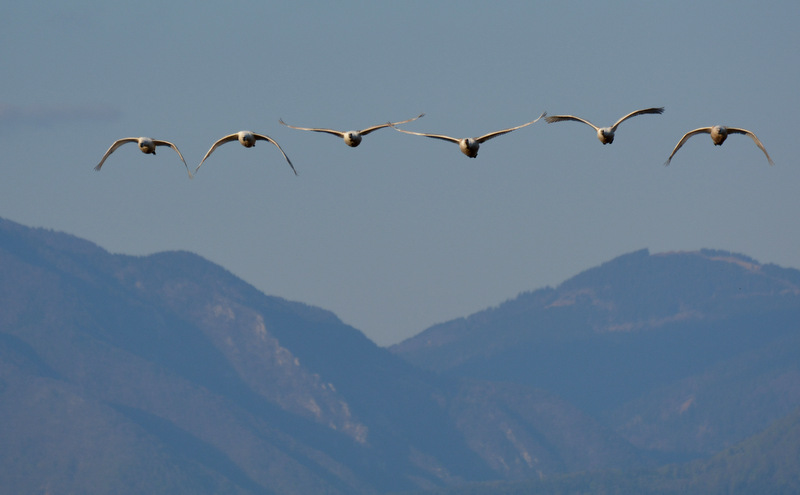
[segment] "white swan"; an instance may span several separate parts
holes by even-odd
[[[170,142],[162,140],[156,140],[146,137],[141,137],[137,138],[132,137],[116,140],[106,152],[97,166],[95,166],[93,170],[100,171],[103,164],[110,154],[114,152],[117,148],[126,143],[132,142],[136,142],[139,148],[143,153],[156,155],[156,146],[168,146],[176,151],[186,167],[190,178],[192,178],[192,174],[189,170],[187,165],[182,155],[177,146]]]
[[[775,165],[761,142],[754,133],[745,129],[722,126],[713,126],[695,129],[685,134],[677,144],[664,165],[668,165],[675,154],[689,138],[697,134],[705,133],[710,134],[712,140],[715,146],[721,146],[726,139],[728,134],[732,133],[737,134],[744,134],[750,136],[758,147],[763,151],[770,165]]]
[[[238,140],[244,147],[249,148],[255,146],[257,140],[262,140],[267,141],[275,145],[283,155],[295,174],[298,175],[290,159],[276,141],[266,135],[256,134],[251,131],[242,131],[223,137],[214,143],[203,158],[198,166],[195,170],[195,175],[204,162],[218,146],[225,143]]]
[[[660,114],[664,111],[663,107],[638,110],[630,113],[624,116],[611,126],[601,128],[583,119],[570,115],[560,115],[550,116],[545,119],[548,123],[560,122],[561,121],[572,120],[584,123],[595,129],[598,138],[603,145],[613,143],[615,131],[620,124],[627,119],[642,114]]]
[[[544,111],[537,119],[518,126],[494,132],[475,138],[455,138],[444,135],[423,133],[408,131],[396,127],[392,124],[388,124],[393,128],[398,131],[409,134],[433,138],[453,142],[459,145],[460,151],[470,158],[476,158],[481,144],[493,138],[530,125],[536,122],[546,115]]]
[[[325,128],[307,128],[294,126],[287,124],[281,119],[278,121],[283,125],[290,128],[301,130],[328,133],[342,138],[347,146],[356,147],[361,143],[362,137],[376,130],[393,125],[404,124],[418,119],[426,115],[423,113],[416,117],[403,121],[378,125],[361,130],[344,132]]]

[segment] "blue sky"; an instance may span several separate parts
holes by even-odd
[[[229,2],[212,6],[190,2],[73,2],[61,5],[48,2],[10,3],[0,21],[0,141],[3,147],[0,216],[31,226],[51,228],[87,238],[112,252],[139,255],[174,249],[193,251],[221,265],[266,293],[327,308],[381,345],[398,342],[434,324],[493,306],[524,291],[551,285],[616,256],[645,247],[654,252],[715,248],[740,252],[762,261],[800,269],[800,178],[794,122],[800,84],[800,5],[796,2],[284,2]],[[405,129],[466,138],[528,122],[543,112],[575,114],[605,126],[634,109],[665,106],[665,114],[639,116],[620,125],[614,143],[603,147],[589,127],[575,122],[538,123],[484,143],[476,160],[462,155],[455,144],[381,129],[352,149],[333,136],[284,128],[279,123],[350,130],[427,113]],[[171,149],[144,156],[132,143],[117,149],[98,174],[91,169],[117,138],[147,136],[175,142],[193,169],[217,138],[245,129],[269,135],[279,142],[299,170],[296,178],[275,148],[264,142],[249,150],[233,142],[217,149],[192,181]],[[681,136],[694,128],[718,124],[747,128],[757,133],[776,163],[773,168],[747,136],[732,136],[719,148],[705,135],[691,138],[666,168],[662,165]]]

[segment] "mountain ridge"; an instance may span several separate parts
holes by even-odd
[[[522,479],[538,472],[565,472],[591,465],[613,467],[641,460],[637,449],[564,401],[518,385],[483,387],[413,367],[325,310],[263,294],[222,268],[186,251],[140,256],[115,255],[71,235],[0,221],[0,399],[0,444],[5,445],[0,479],[12,492],[43,492],[50,487],[86,493],[372,493],[449,485],[496,478]],[[584,431],[587,442],[547,447],[549,431],[563,431]],[[549,414],[523,410],[514,404],[523,398]]]
[[[765,430],[742,441],[707,459],[700,459],[687,463],[667,465],[656,469],[638,469],[624,473],[618,470],[586,472],[552,476],[543,479],[515,482],[498,482],[476,483],[456,488],[446,488],[412,493],[416,495],[452,495],[466,493],[473,495],[523,495],[589,493],[635,493],[643,495],[709,495],[734,493],[743,495],[780,494],[795,494],[800,488],[800,472],[797,467],[800,456],[800,408],[775,421]]]
[[[642,250],[615,258],[555,286],[526,292],[498,306],[431,328],[399,346],[381,348],[327,310],[264,294],[219,266],[191,252],[173,251],[144,256],[114,255],[78,237],[0,219],[0,446],[0,481],[12,492],[69,491],[87,493],[289,493],[369,494],[460,486],[495,480],[546,479],[583,471],[654,469],[660,464],[712,456],[758,432],[800,404],[799,272],[723,251],[657,254]]]
[[[556,286],[523,293],[497,306],[472,315],[436,325],[390,348],[414,364],[448,376],[518,383],[553,392],[612,427],[632,443],[656,455],[688,459],[711,454],[753,433],[800,403],[800,371],[796,364],[800,359],[800,271],[761,263],[749,257],[719,250],[651,254],[647,249],[625,254],[579,274]],[[742,405],[736,394],[753,399],[752,405]],[[710,416],[726,425],[702,425]],[[727,413],[714,405],[726,403],[732,408]],[[684,415],[667,411],[679,411],[685,403]],[[736,372],[747,369],[751,375]]]

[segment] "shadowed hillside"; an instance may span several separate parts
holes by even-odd
[[[142,257],[114,255],[73,236],[0,221],[0,482],[9,493],[121,493],[364,494],[442,486],[492,479],[523,479],[550,473],[629,466],[645,462],[639,451],[610,429],[558,397],[524,385],[474,382],[421,370],[376,345],[328,311],[264,295],[216,265],[188,252],[171,252]]]
[[[558,286],[523,294],[497,307],[433,327],[391,349],[413,364],[455,377],[505,381],[543,389],[573,403],[638,446],[664,459],[683,459],[715,453],[757,432],[800,404],[800,271],[761,264],[744,256],[718,251],[655,254],[642,250],[621,257],[580,274]]]
[[[754,456],[727,449],[800,406],[799,272],[759,263],[745,257],[717,251],[652,255],[644,251],[626,255],[577,276],[558,287],[526,293],[498,307],[437,326],[387,351],[325,310],[264,295],[220,267],[188,252],[170,252],[141,257],[114,255],[73,236],[0,221],[0,483],[8,493],[105,493],[368,494],[454,487],[473,490],[475,483],[539,479],[546,483],[583,483],[582,471],[603,473],[600,483],[639,483],[638,472],[670,479],[718,490],[720,465],[755,472]],[[791,432],[763,437],[784,440],[782,450],[797,447]],[[656,469],[659,463],[699,457],[694,463]],[[765,444],[743,450],[764,453]],[[777,464],[763,469],[789,471]]]
[[[642,469],[625,472],[614,470],[550,477],[549,479],[514,483],[504,482],[478,483],[454,488],[415,492],[419,495],[553,495],[632,493],[642,495],[720,495],[729,494],[746,495],[779,494],[791,495],[800,492],[800,408],[776,421],[766,430],[716,455],[710,459],[666,466],[658,469]]]

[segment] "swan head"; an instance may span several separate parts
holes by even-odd
[[[137,144],[139,148],[143,153],[150,154],[156,154],[156,146],[154,142],[151,138],[143,137],[139,137]]]
[[[605,145],[605,144],[609,144],[613,143],[614,139],[614,132],[609,128],[600,128],[597,132],[597,136],[601,143]]]
[[[475,139],[471,138],[467,138],[460,140],[459,145],[460,150],[467,156],[471,158],[477,157],[480,145]]]
[[[714,145],[718,146],[722,144],[726,139],[728,134],[726,126],[713,126],[711,130],[710,135]]]
[[[247,148],[255,146],[256,140],[254,134],[250,131],[240,131],[237,136],[240,143]]]
[[[348,146],[352,147],[356,147],[360,144],[362,140],[362,136],[359,132],[353,131],[348,132],[344,133],[344,141]]]

